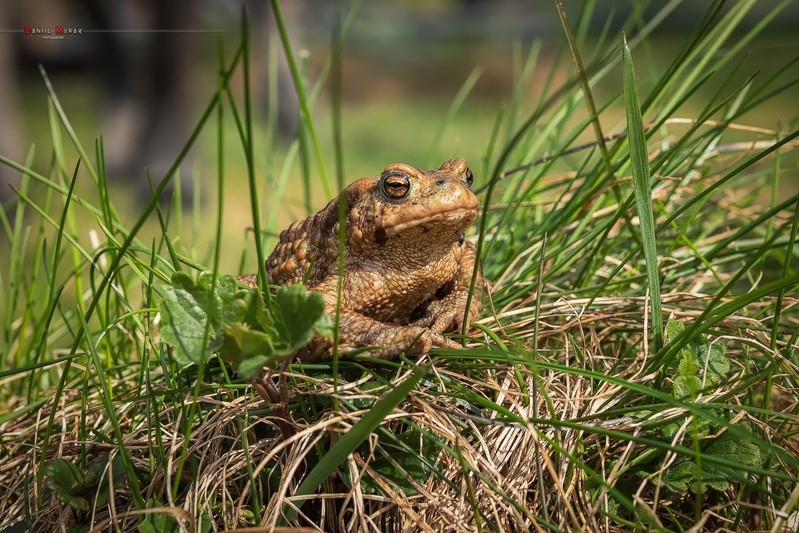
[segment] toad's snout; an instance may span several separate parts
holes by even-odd
[[[436,194],[440,199],[440,203],[442,207],[448,207],[454,209],[463,208],[461,209],[475,210],[479,210],[479,201],[476,196],[470,189],[467,183],[455,177],[449,176],[445,177],[440,177],[435,181]]]

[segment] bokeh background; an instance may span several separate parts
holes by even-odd
[[[554,68],[553,87],[574,73],[554,3],[524,0],[454,0],[338,2],[323,0],[293,0],[281,3],[294,49],[313,87],[324,70],[335,24],[344,24],[341,103],[344,167],[347,181],[378,173],[387,163],[401,161],[428,169],[449,158],[462,155],[478,169],[499,108],[511,101],[514,91],[525,90],[524,105],[533,110]],[[149,167],[156,181],[163,177],[215,91],[220,45],[229,59],[240,38],[242,3],[223,0],[130,1],[100,0],[0,2],[0,154],[23,163],[32,144],[36,149],[33,167],[46,175],[53,155],[46,90],[37,65],[42,63],[80,140],[90,149],[102,135],[113,200],[124,218],[133,220],[150,196],[144,170]],[[253,103],[257,122],[255,151],[259,186],[267,197],[285,160],[285,154],[297,132],[297,101],[268,2],[247,2],[252,35]],[[729,73],[716,79],[734,86],[756,71],[771,72],[799,54],[799,3],[792,4],[774,21]],[[679,2],[655,32],[634,52],[643,96],[651,85],[649,75],[666,67],[711,2]],[[226,126],[226,230],[231,248],[243,245],[248,223],[245,159],[231,119]],[[213,209],[216,160],[214,128],[207,128],[181,169],[183,197],[202,210]],[[631,15],[646,20],[655,10],[645,2],[605,1],[594,3],[588,35],[599,35],[607,24],[611,35],[620,35],[622,22]],[[797,90],[770,101],[739,121],[752,126],[789,129],[796,118]],[[274,214],[277,229],[307,214],[308,201],[300,185],[300,160],[294,158],[280,211]],[[332,169],[333,151],[330,83],[326,83],[312,109],[322,147]],[[624,130],[624,106],[619,98],[601,116],[606,133]],[[695,118],[704,103],[701,97],[717,91],[719,81],[713,81],[687,102],[676,115]],[[607,77],[594,89],[600,103],[621,93],[621,72]],[[182,244],[200,246],[212,234],[207,225],[187,224]],[[62,40],[24,31],[24,27],[53,29],[56,25],[83,30],[81,35],[65,35]],[[7,207],[18,173],[2,165],[0,193]],[[757,26],[770,7],[765,1],[752,8],[741,31]],[[538,55],[529,84],[519,87],[523,60],[532,52]],[[447,114],[458,91],[471,82],[475,83],[455,115]],[[571,24],[576,24],[586,2],[565,1]],[[320,186],[311,192],[311,208],[319,209],[327,199]],[[789,176],[780,184],[785,197],[796,192],[797,180]],[[594,57],[590,41],[581,52],[586,61]],[[240,71],[233,82],[241,97]],[[591,141],[590,130],[579,141]],[[87,178],[78,188],[93,186]]]

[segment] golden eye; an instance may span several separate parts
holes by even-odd
[[[471,188],[473,181],[473,174],[471,170],[467,167],[465,173],[465,181],[467,185],[467,187]]]
[[[411,181],[409,177],[404,174],[397,172],[392,172],[392,173],[382,176],[379,183],[381,192],[389,199],[401,199],[405,197],[409,194],[411,187]]]

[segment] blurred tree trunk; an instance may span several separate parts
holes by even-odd
[[[19,118],[16,99],[14,93],[17,86],[14,64],[12,40],[18,38],[18,34],[10,33],[0,36],[0,69],[3,79],[0,83],[0,154],[6,157],[19,162],[23,156],[21,139],[23,135],[20,129]],[[5,201],[14,194],[8,185],[18,181],[18,173],[5,165],[0,165],[0,201]],[[11,2],[0,2],[0,21],[12,21],[11,12]]]

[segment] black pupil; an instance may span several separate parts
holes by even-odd
[[[408,178],[404,176],[388,176],[384,181],[384,187],[386,194],[392,197],[399,198],[403,197],[408,192],[409,188]]]
[[[473,174],[471,170],[467,168],[465,175],[466,179],[467,186],[471,186],[473,182]]]

